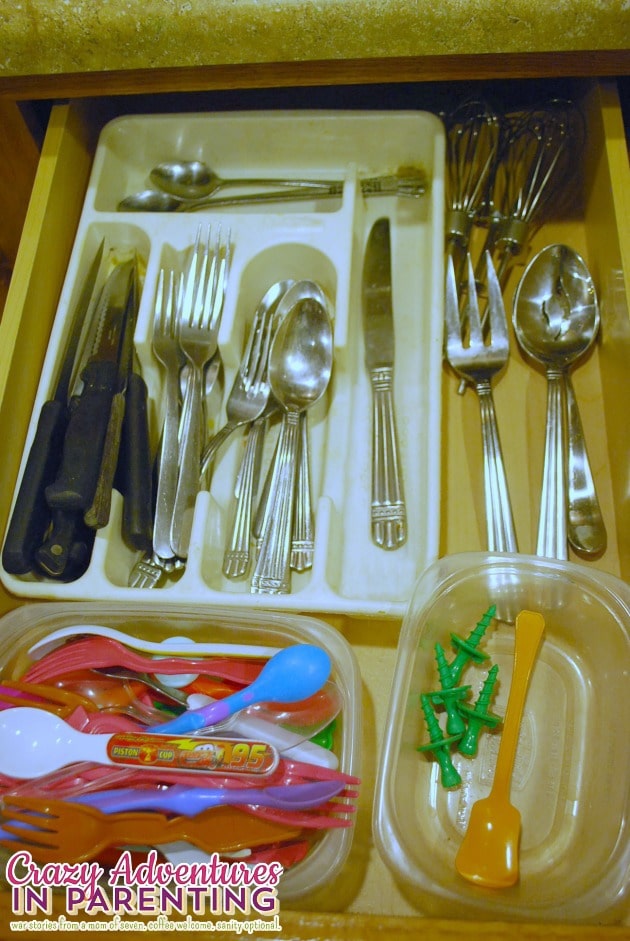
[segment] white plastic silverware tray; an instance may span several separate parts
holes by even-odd
[[[290,595],[264,596],[251,594],[248,579],[233,581],[222,576],[221,567],[235,476],[242,452],[243,436],[236,433],[217,459],[210,492],[198,494],[186,571],[158,590],[128,588],[128,576],[138,556],[121,539],[122,500],[115,491],[109,525],[97,533],[90,567],[77,581],[66,583],[0,574],[5,586],[15,595],[33,598],[189,602],[381,616],[401,616],[418,575],[437,555],[439,530],[442,316],[444,139],[440,119],[425,112],[297,112],[130,116],[111,121],[101,133],[83,209],[46,356],[25,449],[28,454],[41,406],[52,392],[68,315],[87,269],[103,237],[120,251],[136,250],[145,270],[135,342],[142,373],[149,389],[152,442],[156,448],[161,420],[162,373],[151,351],[151,329],[156,285],[160,267],[180,264],[201,223],[230,230],[233,251],[219,341],[225,372],[223,406],[239,361],[255,307],[268,288],[280,278],[306,278],[317,281],[333,303],[335,340],[333,380],[327,395],[309,414],[316,537],[313,570],[293,575]],[[372,223],[383,214],[391,219],[394,317],[396,341],[395,398],[410,536],[403,547],[389,552],[375,546],[370,539],[371,455],[371,395],[363,358],[361,276],[365,244]],[[117,203],[126,195],[147,188],[150,168],[170,159],[203,159],[222,176],[305,176],[344,180],[340,199],[278,204],[274,212],[264,205],[181,213],[117,212]],[[410,164],[427,172],[427,193],[420,198],[360,196],[359,177],[390,173]],[[225,420],[223,407],[216,419],[217,427]]]

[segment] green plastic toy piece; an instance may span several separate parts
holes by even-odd
[[[327,726],[310,739],[311,742],[330,751],[333,747],[334,741],[334,735],[336,728],[336,720],[332,720]]]
[[[457,684],[465,667],[471,660],[479,664],[488,659],[488,655],[478,649],[480,643],[496,612],[496,605],[492,605],[487,610],[466,639],[454,633],[450,635],[453,646],[457,652],[455,658],[449,665],[453,686]]]
[[[466,730],[466,724],[461,714],[459,709],[468,695],[471,687],[468,685],[435,691],[427,694],[432,704],[437,705],[442,705],[445,709],[447,714],[446,729],[449,735],[462,735]]]
[[[461,734],[445,737],[433,709],[429,696],[421,693],[421,704],[430,738],[430,742],[417,748],[421,752],[432,751],[440,767],[440,779],[443,787],[449,788],[461,785],[461,776],[453,764],[450,752],[450,745],[459,741]]]
[[[499,667],[495,664],[489,671],[478,698],[474,704],[461,703],[459,707],[460,711],[468,720],[468,729],[458,742],[458,751],[468,756],[473,756],[477,755],[479,734],[484,727],[494,728],[503,720],[489,711],[489,706],[494,693]]]

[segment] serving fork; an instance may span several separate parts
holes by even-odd
[[[447,267],[445,301],[445,356],[452,368],[464,379],[472,384],[479,398],[482,434],[487,537],[489,551],[517,552],[517,544],[494,404],[491,380],[506,364],[509,353],[509,343],[505,310],[498,280],[489,253],[486,252],[488,302],[487,306],[488,336],[484,339],[479,308],[475,277],[471,256],[467,255],[468,273],[465,302],[460,306],[453,257],[447,258]],[[463,334],[467,324],[469,335],[468,344],[464,343]]]

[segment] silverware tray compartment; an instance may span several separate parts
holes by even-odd
[[[232,258],[218,343],[224,365],[223,404],[214,418],[215,430],[225,421],[224,404],[241,356],[255,307],[268,288],[280,278],[306,278],[318,281],[333,305],[335,341],[333,380],[326,396],[309,414],[312,481],[316,539],[313,569],[294,576],[290,596],[252,596],[248,579],[230,580],[222,575],[221,566],[235,478],[244,438],[238,431],[217,458],[210,490],[197,497],[188,561],[183,575],[156,590],[155,601],[188,601],[368,615],[401,616],[417,576],[437,554],[439,533],[440,425],[443,209],[443,126],[434,115],[422,112],[271,112],[259,113],[132,116],[113,119],[102,130],[44,365],[25,448],[27,454],[40,407],[51,393],[73,299],[101,238],[121,252],[136,250],[144,276],[134,345],[149,392],[152,445],[157,449],[162,413],[163,375],[150,347],[157,280],[161,267],[181,266],[200,226],[231,233]],[[361,273],[365,242],[373,222],[383,214],[391,218],[396,355],[395,394],[409,526],[408,543],[393,553],[372,545],[369,532],[371,476],[371,395],[363,360]],[[214,209],[188,213],[117,212],[115,207],[125,195],[147,187],[149,169],[162,160],[203,158],[220,176],[306,176],[344,181],[340,198],[316,202]],[[8,590],[25,597],[77,599],[147,599],[147,589],[130,589],[126,583],[137,556],[121,539],[122,497],[114,491],[110,523],[97,533],[91,563],[85,575],[69,584],[1,575]],[[418,198],[361,195],[360,178],[394,172],[405,165],[419,168],[427,175],[427,193]],[[266,442],[270,457],[274,434]]]

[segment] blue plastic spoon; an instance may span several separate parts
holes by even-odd
[[[183,734],[212,726],[224,721],[240,710],[259,702],[296,702],[307,698],[317,692],[329,678],[331,671],[331,661],[326,651],[313,645],[301,644],[282,649],[268,661],[255,681],[245,688],[225,698],[198,709],[189,710],[169,722],[153,727],[148,731],[161,734]]]

